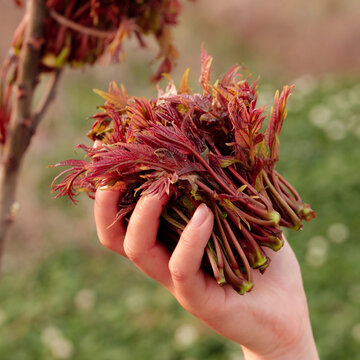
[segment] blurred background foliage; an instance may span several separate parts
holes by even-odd
[[[190,65],[194,90],[198,89],[196,82],[199,72],[200,45],[204,40],[207,50],[215,57],[213,79],[235,63],[243,64],[256,76],[260,74],[260,102],[271,105],[275,90],[285,84],[296,84],[289,103],[289,114],[281,136],[280,172],[297,188],[302,196],[318,212],[318,218],[305,226],[302,232],[285,232],[301,263],[315,337],[322,360],[353,359],[360,357],[360,223],[359,219],[360,189],[360,56],[358,19],[360,14],[360,5],[356,0],[281,1],[251,0],[200,1],[196,4],[185,3],[179,26],[173,34],[181,56],[173,76],[177,84],[184,69]],[[131,41],[126,44],[127,60],[121,65],[91,68],[81,73],[67,70],[58,90],[58,96],[34,138],[24,164],[18,194],[20,210],[10,236],[0,288],[0,359],[7,360],[77,359],[120,360],[152,359],[161,360],[239,360],[243,358],[239,346],[218,336],[184,311],[164,289],[142,275],[126,260],[101,247],[97,240],[92,214],[92,202],[82,195],[78,206],[69,206],[66,199],[54,200],[50,190],[51,181],[58,171],[45,166],[76,155],[72,150],[77,143],[89,143],[85,135],[91,125],[89,118],[103,101],[92,92],[93,88],[106,89],[110,80],[124,83],[129,93],[149,97],[156,95],[156,89],[148,84],[152,60],[156,53],[156,45],[150,45],[151,51],[139,50]],[[21,11],[8,2],[0,2],[0,13],[6,14],[1,23],[0,56],[4,56]]]

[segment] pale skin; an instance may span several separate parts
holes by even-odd
[[[111,226],[117,212],[117,205],[120,194],[113,191],[97,190],[94,210],[98,236],[100,241],[104,246],[129,259],[141,270],[167,288],[185,309],[221,335],[241,345],[246,360],[290,360],[319,360],[311,328],[306,297],[304,292],[299,264],[291,248],[287,242],[278,253],[271,252],[271,264],[263,275],[255,270],[254,275],[255,287],[251,292],[241,296],[228,285],[220,287],[213,278],[203,272],[200,267],[206,245],[209,239],[213,224],[213,215],[205,204],[200,205],[185,229],[174,252],[170,254],[156,238],[161,212],[167,201],[167,197],[159,199],[155,196],[141,197],[131,217],[126,230],[122,222],[117,222]]]

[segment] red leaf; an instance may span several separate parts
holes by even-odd
[[[286,118],[287,112],[285,109],[289,95],[294,86],[284,86],[280,96],[278,91],[276,92],[273,105],[271,109],[269,122],[265,130],[265,141],[267,146],[270,150],[270,159],[274,162],[278,161],[279,157],[279,135],[281,131],[284,120]]]
[[[213,59],[207,52],[202,45],[201,50],[201,72],[199,81],[202,87],[204,96],[209,96],[211,92],[210,81],[210,77],[211,67]]]

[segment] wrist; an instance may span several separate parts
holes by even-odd
[[[312,332],[311,327],[309,327],[309,330],[295,343],[283,347],[279,346],[271,352],[265,353],[260,353],[256,351],[250,349],[244,346],[242,348],[244,355],[245,360],[290,360],[288,359],[297,360],[319,360],[319,358],[315,343]]]

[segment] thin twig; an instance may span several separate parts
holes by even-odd
[[[51,76],[44,94],[36,110],[32,119],[32,125],[34,131],[37,127],[37,126],[43,117],[48,107],[54,98],[55,96],[56,87],[60,78],[61,70],[59,70],[49,75]]]
[[[99,38],[104,38],[106,39],[117,34],[113,31],[108,31],[100,30],[81,25],[59,14],[54,10],[50,10],[49,12],[51,17],[55,20],[60,24],[65,26],[71,29],[81,33],[85,35],[92,36]]]
[[[34,91],[36,87],[39,73],[39,59],[43,43],[43,39],[44,23],[47,12],[45,1],[41,0],[29,0],[27,4],[27,12],[28,20],[23,43],[19,59],[16,83],[13,88],[12,100],[13,98],[12,111],[10,121],[7,131],[8,135],[0,165],[0,270],[2,257],[4,251],[6,236],[10,226],[14,218],[16,209],[15,192],[19,171],[23,156],[29,146],[31,138],[35,130],[32,124],[33,119],[32,108]]]

